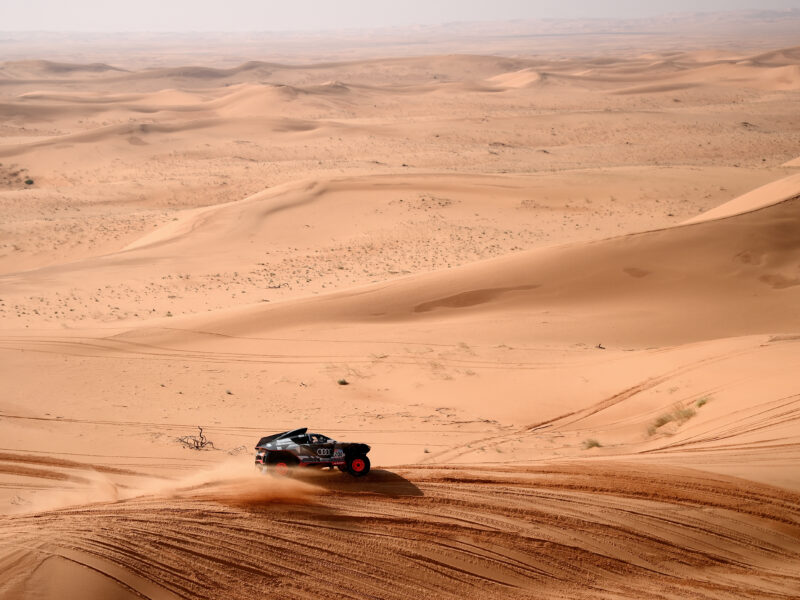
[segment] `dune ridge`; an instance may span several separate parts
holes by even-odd
[[[313,316],[314,320],[374,321],[436,317],[449,318],[465,311],[543,311],[554,307],[611,306],[619,314],[620,306],[647,305],[649,309],[642,319],[650,324],[650,335],[641,335],[644,321],[616,319],[610,331],[599,324],[584,322],[581,327],[604,339],[635,340],[638,333],[645,343],[664,343],[662,336],[672,331],[671,343],[713,338],[726,333],[730,336],[800,330],[800,323],[792,306],[800,284],[796,268],[800,261],[800,246],[797,239],[798,213],[797,176],[792,177],[740,198],[687,225],[602,241],[531,251],[441,273],[408,277],[399,281],[291,304],[238,310],[231,316],[188,317],[189,327],[229,335],[282,328]],[[676,327],[684,320],[683,305],[691,305],[701,325],[678,335]],[[737,324],[737,315],[749,314],[746,321]],[[656,312],[660,316],[657,326],[649,321]]]

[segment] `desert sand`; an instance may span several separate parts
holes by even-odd
[[[30,41],[13,45],[0,68],[0,591],[1,599],[32,598],[798,598],[800,594],[800,49],[777,34],[769,40],[720,25],[704,48],[700,31],[682,51],[659,35],[606,36],[597,48],[578,35],[530,52],[496,39],[483,55],[474,37],[452,39],[447,54],[351,49],[326,61],[289,43],[294,63],[252,54],[234,65],[188,40],[148,63],[146,47],[74,46],[55,57]],[[361,481],[327,470],[284,479],[255,474],[252,449],[260,436],[299,427],[371,445],[372,473]],[[212,445],[196,451],[180,441],[200,427]],[[572,39],[584,41],[580,51],[566,52]]]

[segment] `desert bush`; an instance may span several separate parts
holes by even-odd
[[[597,447],[602,447],[602,445],[597,439],[591,438],[584,441],[582,446],[584,450],[586,450]]]
[[[673,408],[671,412],[658,416],[648,428],[648,434],[652,436],[656,433],[659,428],[671,422],[675,422],[679,425],[681,425],[697,414],[695,410],[689,407],[684,407],[677,403]]]
[[[691,418],[696,415],[696,411],[694,409],[687,407],[680,407],[676,406],[676,407],[673,411],[674,420],[680,425],[687,421]]]
[[[708,396],[704,396],[696,401],[695,405],[699,408],[703,406],[709,402],[711,398]]]

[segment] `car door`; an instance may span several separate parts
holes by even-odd
[[[332,441],[325,436],[321,435],[313,434],[308,436],[312,441],[311,446],[321,462],[330,462],[332,459],[334,450]]]

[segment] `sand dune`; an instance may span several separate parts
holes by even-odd
[[[76,143],[88,143],[93,144],[108,138],[116,138],[122,136],[138,135],[152,133],[168,133],[178,131],[182,131],[213,126],[217,121],[207,119],[176,125],[168,125],[144,123],[136,125],[117,125],[98,128],[88,132],[72,134],[34,142],[26,144],[22,144],[0,149],[0,156],[4,157],[20,155],[36,149],[49,146],[70,145]]]
[[[0,590],[6,598],[23,589],[24,576],[33,568],[75,586],[117,583],[117,598],[139,597],[162,598],[260,597],[263,589],[281,589],[288,597],[337,594],[343,589],[355,596],[458,598],[465,594],[529,597],[584,598],[605,594],[636,595],[667,594],[679,597],[701,589],[744,598],[792,594],[796,586],[798,496],[764,486],[741,488],[739,481],[689,472],[611,464],[587,468],[569,465],[516,469],[401,469],[395,479],[378,473],[366,492],[351,485],[340,487],[325,477],[312,480],[325,495],[325,502],[304,506],[247,501],[231,507],[209,487],[195,498],[182,498],[182,509],[176,514],[169,501],[156,496],[116,505],[100,505],[3,519],[3,536],[19,546],[2,556],[9,575]],[[267,564],[253,565],[254,548],[270,548]],[[318,567],[334,554],[339,565],[320,578]],[[753,569],[764,574],[760,580],[743,580],[741,574]],[[291,544],[302,544],[305,560],[299,562]],[[153,545],[163,549],[158,558],[151,553]],[[398,570],[406,574],[399,582],[394,575]],[[41,597],[57,597],[53,588]],[[515,530],[512,538],[498,528]],[[412,506],[423,497],[425,508]],[[82,577],[67,577],[82,568]],[[580,584],[590,579],[592,590]],[[37,534],[47,526],[49,535]]]
[[[404,319],[451,318],[475,311],[519,311],[521,320],[553,310],[589,311],[586,319],[577,318],[569,325],[585,337],[639,345],[682,343],[710,338],[796,330],[800,328],[796,310],[800,249],[795,231],[800,227],[796,176],[736,200],[718,210],[721,217],[702,216],[699,223],[601,241],[533,251],[431,275],[411,277],[396,282],[290,305],[246,310],[243,314],[190,320],[192,328],[233,336],[297,326],[300,322],[336,320],[369,322]],[[694,314],[691,327],[683,327],[688,305]],[[223,233],[221,237],[235,239],[244,233],[240,230]],[[615,314],[615,319],[597,319],[597,314]],[[731,218],[721,218],[742,210],[751,211]],[[781,201],[789,190],[795,195]],[[768,202],[772,205],[758,209],[759,204]],[[644,312],[634,306],[647,307]]]
[[[447,73],[449,77],[457,80],[472,79],[484,79],[503,72],[526,67],[534,61],[488,56],[450,55],[403,58],[305,64],[283,64],[258,61],[249,61],[230,68],[218,68],[202,66],[190,66],[143,69],[138,71],[118,73],[125,70],[101,64],[69,64],[57,65],[43,61],[24,61],[0,63],[0,72],[24,82],[35,81],[46,82],[48,78],[82,73],[91,77],[85,81],[101,81],[105,84],[127,83],[135,85],[137,81],[171,81],[190,82],[194,85],[217,84],[222,80],[228,83],[251,81],[255,78],[275,80],[293,84],[300,81],[313,82],[318,85],[337,78],[331,76],[345,74],[342,79],[362,79],[366,77],[377,83],[391,85],[428,82],[440,78],[437,74]]]
[[[99,74],[106,74],[110,72],[121,72],[125,70],[103,63],[79,64],[56,62],[44,60],[26,60],[24,61],[11,61],[2,63],[2,70],[7,76],[21,78],[28,78],[33,75],[42,77],[72,75]]]
[[[39,92],[27,93],[20,96],[21,102],[0,104],[0,113],[10,119],[45,120],[68,114],[86,118],[118,115],[122,113],[159,116],[164,114],[171,116],[189,117],[191,113],[200,116],[213,114],[233,118],[246,113],[250,118],[258,116],[270,117],[281,111],[279,104],[295,100],[299,97],[334,96],[348,92],[349,88],[340,83],[328,83],[322,85],[305,88],[272,85],[266,86],[239,85],[232,91],[219,98],[203,100],[194,95],[178,92],[174,90],[164,90],[150,94],[78,97],[51,94]],[[143,123],[141,127],[167,127],[163,125]],[[66,137],[58,143],[69,142],[71,138]],[[10,153],[22,151],[7,149]],[[96,134],[103,130],[97,128]]]
[[[518,71],[497,75],[488,79],[487,81],[497,86],[509,88],[517,88],[526,87],[543,81],[543,76],[535,70],[529,68]]]
[[[651,93],[666,92],[700,86],[717,85],[727,85],[768,90],[792,90],[800,88],[800,72],[797,65],[788,65],[769,67],[748,63],[722,63],[709,66],[702,65],[695,68],[683,69],[663,76],[669,83],[634,86],[612,91],[617,94]],[[597,81],[619,82],[621,79],[594,76]]]
[[[712,209],[687,221],[686,223],[697,223],[710,220],[725,218],[757,210],[780,203],[800,195],[800,175],[793,175],[768,184]]]
[[[425,41],[429,56],[414,56],[413,35],[379,60],[372,51],[323,54],[334,43],[305,37],[305,56],[257,51],[259,40],[241,38],[225,59],[178,44],[145,61],[140,49],[46,53],[0,64],[0,382],[0,598],[308,598],[793,598],[800,588],[796,566],[800,558],[800,397],[796,376],[800,346],[800,180],[797,171],[799,48],[767,49],[763,26],[720,33],[730,18],[696,17],[709,41],[700,45],[648,33],[667,21],[628,23],[625,34],[578,35],[599,24],[549,24],[533,42],[521,24],[507,24],[487,38],[460,24],[460,55],[449,42]],[[371,446],[372,473],[361,480],[327,470],[279,480],[252,471],[252,447],[262,435],[300,426]]]
[[[750,60],[757,64],[772,65],[784,65],[788,63],[797,63],[800,59],[800,46],[787,48],[771,51],[752,57]]]
[[[621,230],[619,215],[633,207],[626,217],[632,230],[676,221],[667,211],[688,214],[679,197],[690,195],[684,177],[692,177],[693,170],[669,170],[648,179],[653,189],[670,190],[674,198],[663,198],[641,188],[642,169],[625,169],[601,175],[588,171],[545,177],[484,176],[456,177],[444,174],[394,175],[328,178],[283,184],[232,203],[182,211],[156,229],[104,253],[83,247],[84,255],[66,262],[47,250],[31,255],[26,269],[18,256],[5,259],[19,270],[3,276],[6,306],[0,306],[6,329],[31,325],[30,315],[67,311],[74,325],[91,321],[108,322],[201,311],[266,299],[271,301],[329,291],[344,284],[361,285],[381,279],[394,279],[415,271],[428,271],[521,250],[523,245],[544,245],[554,239],[593,239],[601,230],[609,235]],[[737,175],[724,169],[703,184],[718,197],[727,196],[720,183],[730,184]],[[614,188],[613,206],[595,206],[590,200]],[[158,133],[132,131],[142,143],[159,144]],[[298,123],[285,123],[286,134],[302,138],[320,132],[289,129]],[[98,301],[116,307],[111,315],[95,312]],[[584,216],[592,216],[593,228],[575,227]],[[115,134],[119,149],[131,146],[124,136]],[[148,296],[153,305],[141,312],[141,299]],[[175,300],[190,291],[187,305]],[[32,282],[45,282],[32,296]],[[65,307],[61,294],[70,298]],[[100,276],[102,286],[92,284]]]

